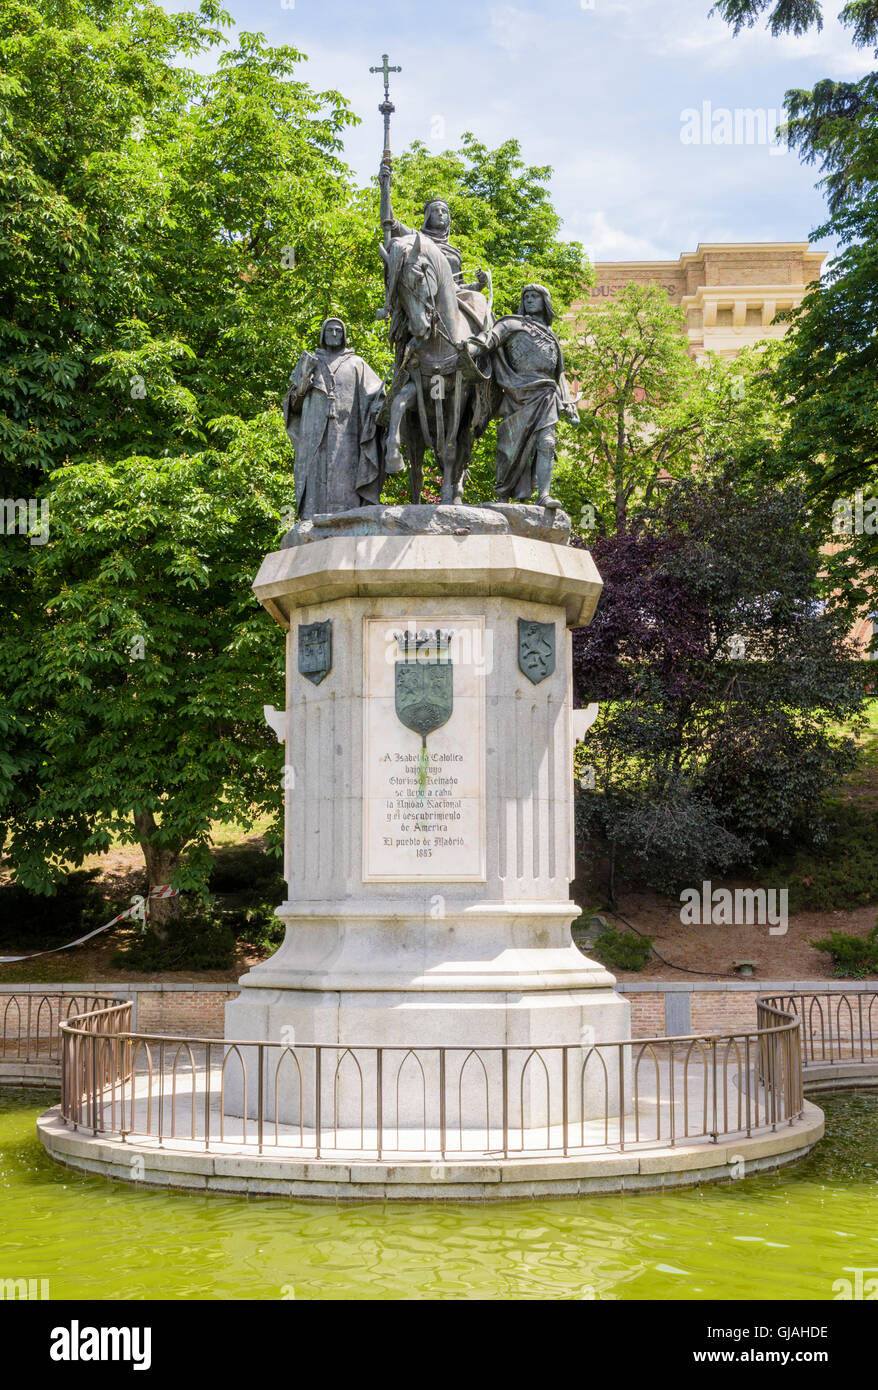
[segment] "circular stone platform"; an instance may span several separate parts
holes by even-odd
[[[293,1158],[270,1149],[261,1155],[230,1142],[217,1152],[205,1152],[204,1141],[128,1141],[71,1130],[62,1120],[58,1106],[39,1117],[38,1134],[46,1150],[55,1160],[72,1168],[144,1185],[260,1196],[280,1196],[300,1199],[488,1201],[498,1199],[580,1196],[624,1192],[653,1192],[751,1176],[780,1168],[805,1156],[824,1134],[823,1113],[806,1100],[802,1118],[773,1132],[715,1143],[705,1141],[658,1149],[646,1148],[563,1157],[495,1158],[481,1154],[468,1158],[380,1162],[373,1157]]]

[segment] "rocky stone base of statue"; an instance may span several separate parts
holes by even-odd
[[[489,503],[482,505],[410,505],[398,506],[368,505],[340,513],[320,515],[296,523],[281,542],[282,549],[340,536],[441,535],[459,536],[478,535],[516,535],[566,546],[569,542],[571,530],[570,516],[562,510],[535,505],[508,503]]]

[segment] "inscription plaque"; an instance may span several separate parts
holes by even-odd
[[[404,619],[364,619],[364,881],[485,881],[484,719],[485,643],[484,618],[425,618],[415,614]]]

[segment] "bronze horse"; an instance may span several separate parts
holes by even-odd
[[[493,327],[493,318],[487,299],[478,291],[468,290],[465,305],[460,302],[449,262],[430,237],[418,232],[394,238],[388,248],[380,247],[387,273],[385,307],[382,316],[390,319],[390,339],[396,350],[387,441],[387,473],[402,471],[404,449],[410,468],[410,491],[412,503],[421,502],[424,454],[429,447],[442,474],[441,503],[461,503],[473,440],[483,432],[490,417],[490,382],[463,348],[468,339]]]

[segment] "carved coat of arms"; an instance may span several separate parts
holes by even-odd
[[[298,671],[314,684],[319,684],[330,671],[332,664],[331,620],[307,624],[301,624],[298,629]]]
[[[453,713],[453,664],[447,653],[448,641],[446,634],[406,634],[397,635],[406,658],[395,663],[395,706],[397,715],[403,725],[420,735],[424,746],[428,735],[447,723]],[[435,654],[429,654],[428,645],[435,646]]]
[[[555,625],[551,623],[544,623],[518,618],[519,647],[518,656],[520,668],[532,683],[537,684],[553,673],[555,669]]]

